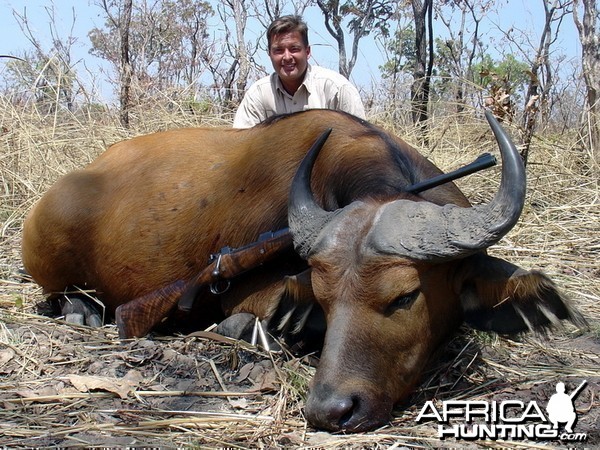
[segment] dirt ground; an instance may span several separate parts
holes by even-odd
[[[310,359],[283,354],[268,354],[241,342],[229,342],[208,333],[184,336],[153,335],[149,338],[120,342],[114,324],[97,329],[70,325],[43,314],[45,303],[36,284],[18,282],[16,277],[12,281],[6,280],[0,292],[0,433],[2,444],[8,448],[105,447],[296,448],[600,448],[599,370],[600,343],[594,335],[567,328],[545,340],[528,337],[523,340],[509,340],[476,333],[465,328],[434,358],[419,388],[407,403],[398,407],[390,424],[374,432],[350,435],[332,434],[313,429],[304,419],[302,411],[307,387],[314,370]],[[443,400],[521,401],[527,404],[534,399],[544,409],[559,380],[565,382],[569,393],[584,380],[588,381],[575,403],[579,418],[575,431],[587,435],[584,442],[438,439],[438,423],[428,420],[417,423],[416,419],[426,402],[432,400],[439,409]]]

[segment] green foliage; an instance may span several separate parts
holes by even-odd
[[[23,297],[19,295],[15,295],[14,298],[15,303],[14,303],[16,308],[21,311],[22,311],[24,306],[23,303]]]
[[[483,60],[474,66],[475,83],[484,88],[489,90],[493,90],[501,87],[509,93],[517,94],[525,89],[530,78],[529,65],[522,61],[517,60],[513,54],[508,54],[502,61],[494,61],[489,54],[484,55]]]
[[[203,99],[199,100],[189,99],[182,102],[184,110],[189,111],[195,114],[208,114],[212,112],[214,106],[214,102],[209,99]]]
[[[413,25],[408,26],[397,30],[393,38],[389,43],[387,48],[391,56],[389,60],[379,67],[383,78],[385,79],[394,78],[395,75],[401,72],[411,71],[414,66],[416,57],[415,44],[415,31]]]
[[[435,43],[436,53],[434,58],[435,62],[434,71],[435,78],[432,89],[436,95],[443,96],[443,94],[452,92],[457,82],[468,80],[469,75],[462,73],[461,61],[457,61],[462,50],[458,41],[451,39],[444,39],[436,38]]]
[[[461,51],[459,42],[452,39],[444,39],[436,38],[435,43],[436,53],[435,57],[437,74],[442,77],[448,78],[456,75],[456,60]]]

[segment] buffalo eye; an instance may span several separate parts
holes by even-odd
[[[416,300],[420,293],[419,289],[415,289],[415,290],[407,294],[401,295],[395,298],[386,308],[385,314],[390,315],[400,309],[408,309],[412,303]]]

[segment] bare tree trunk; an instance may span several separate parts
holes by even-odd
[[[236,88],[238,96],[238,103],[243,97],[250,72],[250,63],[244,37],[247,23],[247,11],[245,3],[243,0],[233,0],[231,7],[233,11],[233,15],[235,20],[237,43],[237,59],[239,63],[239,71],[236,82]]]
[[[131,92],[132,70],[130,59],[129,39],[132,11],[132,6],[133,0],[124,0],[123,9],[121,15],[120,26],[119,30],[120,34],[121,68],[120,105],[120,122],[123,127],[129,128],[130,120],[129,114],[131,106]]]
[[[324,1],[320,0],[315,0],[324,15],[325,24],[326,28],[329,33],[337,42],[339,59],[338,67],[338,71],[347,78],[350,76],[350,69],[348,65],[345,43],[345,35],[342,26],[343,15],[340,11],[340,7],[339,0]]]
[[[490,0],[464,0],[460,2],[440,2],[435,6],[436,16],[446,27],[450,37],[447,47],[449,51],[451,60],[451,72],[455,86],[456,113],[461,113],[465,110],[467,97],[471,90],[474,81],[473,70],[473,62],[480,44],[479,29],[481,21],[490,4]],[[459,26],[452,18],[452,14],[445,15],[447,11],[454,11],[455,7],[461,13]],[[470,48],[467,48],[466,38],[470,34]],[[467,16],[474,22],[467,27]]]
[[[220,90],[219,95],[224,107],[228,109],[236,106],[242,98],[251,73],[254,68],[253,57],[259,47],[259,40],[254,44],[247,42],[245,37],[250,4],[245,0],[226,0],[219,3],[217,11],[225,31],[224,43],[218,55],[207,51],[203,58],[211,73],[216,85]],[[235,31],[230,30],[235,25]]]
[[[568,12],[569,0],[554,0],[551,6],[549,0],[542,0],[545,12],[545,22],[539,45],[531,65],[530,81],[525,98],[525,104],[522,125],[522,148],[520,153],[526,165],[531,143],[537,123],[538,114],[541,110],[545,117],[549,117],[548,104],[548,97],[554,81],[550,63],[550,46],[556,40],[562,19]],[[555,30],[551,29],[554,22],[558,22]]]
[[[578,9],[580,0],[574,0],[573,17],[578,30],[582,47],[582,63],[584,79],[586,84],[587,92],[587,108],[588,108],[585,126],[588,130],[586,134],[591,153],[597,164],[600,164],[600,27],[599,18],[600,12],[597,8],[596,4],[596,0],[581,0],[583,7],[583,20],[579,17],[579,13]]]
[[[413,82],[411,88],[412,117],[414,125],[419,125],[424,134],[424,140],[427,141],[426,136],[426,122],[428,118],[428,107],[430,92],[430,87],[433,63],[433,42],[432,19],[432,0],[412,0],[412,4],[414,15],[416,39],[415,43],[416,53],[415,65],[413,73]]]

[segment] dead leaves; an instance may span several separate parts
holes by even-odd
[[[3,444],[34,446],[59,444],[67,446],[79,439],[87,443],[121,443],[118,437],[126,435],[132,440],[152,432],[151,442],[165,446],[174,442],[189,444],[189,433],[196,433],[198,442],[206,442],[205,436],[245,441],[270,434],[274,423],[284,423],[298,406],[298,402],[285,401],[285,408],[280,406],[280,396],[269,395],[285,387],[286,382],[270,356],[238,343],[220,342],[204,337],[143,339],[121,342],[111,328],[90,333],[55,322],[48,322],[42,317],[28,318],[27,323],[17,322],[0,325],[0,377],[4,380],[0,390],[0,433],[3,437]],[[183,434],[175,439],[173,430]]]
[[[126,399],[130,393],[134,391],[140,384],[143,380],[141,373],[136,370],[130,370],[123,378],[119,379],[97,376],[90,376],[71,374],[64,377],[80,392],[86,392],[101,391],[110,392],[116,394],[122,399]]]
[[[14,350],[10,348],[8,348],[0,350],[0,374],[6,374],[11,372],[13,370],[9,371],[8,372],[7,364],[14,358],[15,354],[16,354]]]
[[[135,370],[131,370],[123,377],[119,379],[108,377],[95,376],[71,374],[61,377],[57,380],[40,380],[41,386],[35,389],[27,388],[18,389],[15,392],[18,397],[2,399],[5,406],[17,403],[47,403],[65,401],[69,401],[75,398],[80,398],[93,395],[99,393],[105,393],[109,397],[117,396],[122,399],[125,399],[143,384],[143,377],[141,373]]]
[[[252,383],[252,387],[249,390],[249,392],[264,392],[262,393],[278,391],[279,383],[279,378],[270,359],[257,362],[250,362],[241,367],[235,380],[237,384],[247,379]]]

